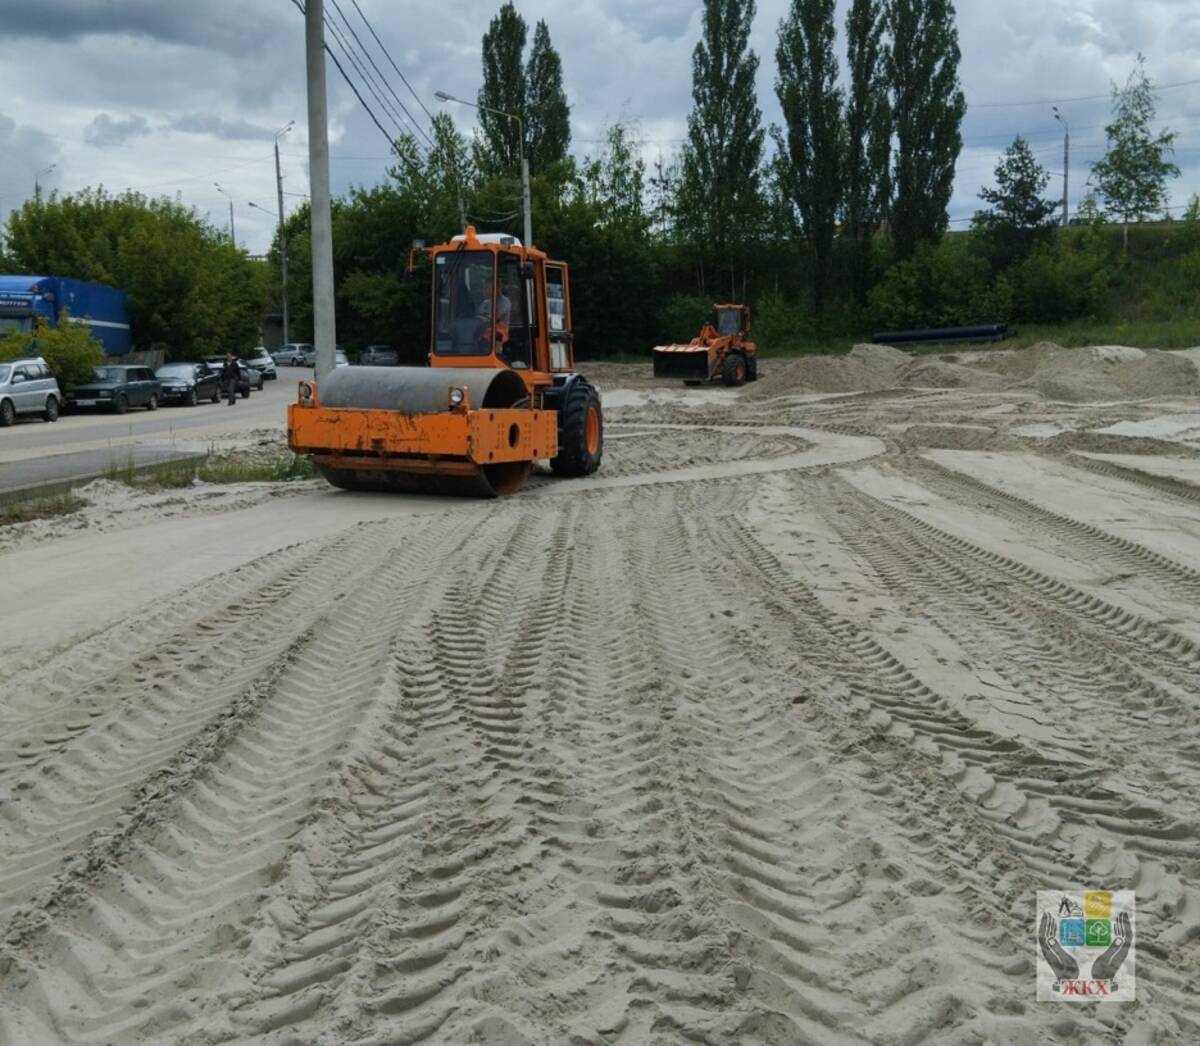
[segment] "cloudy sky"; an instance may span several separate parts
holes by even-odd
[[[226,226],[232,197],[238,242],[258,254],[270,243],[274,219],[249,203],[275,211],[272,138],[292,119],[298,126],[281,139],[287,206],[299,205],[307,191],[303,19],[292,0],[40,0],[33,4],[2,0],[5,54],[0,63],[0,219],[32,194],[38,173],[43,191],[72,192],[89,185],[175,196]],[[1071,127],[1071,198],[1080,200],[1090,163],[1102,155],[1111,81],[1124,82],[1141,51],[1152,79],[1161,86],[1158,122],[1178,133],[1176,160],[1184,174],[1170,189],[1176,207],[1200,187],[1200,3],[1192,0],[958,0],[961,74],[969,106],[950,217],[968,219],[1000,153],[1016,133],[1024,134],[1054,177],[1047,195],[1061,195],[1062,134],[1049,109],[1055,101]],[[687,0],[522,0],[517,6],[530,25],[544,17],[563,60],[576,152],[596,152],[607,123],[633,121],[648,160],[677,150],[690,104],[690,55],[699,34],[701,4]],[[356,0],[417,95],[434,112],[436,89],[473,99],[478,86],[480,38],[500,0]],[[387,143],[331,65],[329,72],[332,174],[335,193],[384,178]],[[773,88],[776,32],[789,0],[760,0],[752,40],[760,62],[758,92],[765,123],[780,120]],[[428,119],[372,40],[351,0],[337,2],[415,118]],[[451,106],[464,131],[472,127],[472,110]],[[326,0],[327,15],[346,33],[331,0]],[[385,126],[393,126],[385,110],[367,94]],[[840,28],[848,0],[839,0]]]

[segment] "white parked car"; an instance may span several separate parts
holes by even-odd
[[[20,414],[38,414],[51,423],[59,418],[62,396],[57,382],[43,358],[38,357],[12,360],[0,364],[0,426],[7,427],[12,425]]]
[[[276,364],[274,360],[264,347],[260,346],[248,357],[243,360],[245,364],[261,372],[265,380],[273,380],[277,378]]]

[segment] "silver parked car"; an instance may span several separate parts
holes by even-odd
[[[40,414],[48,423],[58,420],[62,399],[61,392],[44,359],[37,357],[0,363],[0,426],[10,427],[20,414]]]
[[[307,354],[312,351],[313,347],[310,343],[287,343],[271,354],[276,364],[282,366],[299,366],[304,365]]]
[[[242,361],[249,366],[261,372],[264,379],[273,380],[277,378],[276,363],[272,357],[265,348],[260,347],[252,351],[252,355]]]

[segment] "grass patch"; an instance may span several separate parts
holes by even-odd
[[[286,482],[314,478],[318,473],[309,459],[288,452],[267,460],[257,460],[236,456],[216,456],[165,462],[123,481],[132,485],[155,489],[180,488],[190,486],[197,479],[205,483],[230,484],[253,482]]]
[[[72,493],[68,492],[57,496],[0,506],[0,526],[24,523],[43,518],[50,518],[72,514],[84,508],[88,502]]]
[[[120,482],[129,485],[133,484],[137,474],[132,454],[130,454],[125,463],[111,462],[105,472],[104,478],[114,482]]]

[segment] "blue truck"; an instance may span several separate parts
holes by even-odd
[[[0,337],[10,332],[32,331],[38,318],[45,318],[55,327],[65,312],[69,313],[70,322],[86,324],[109,356],[127,355],[132,349],[127,297],[124,291],[101,284],[60,277],[0,275]]]

